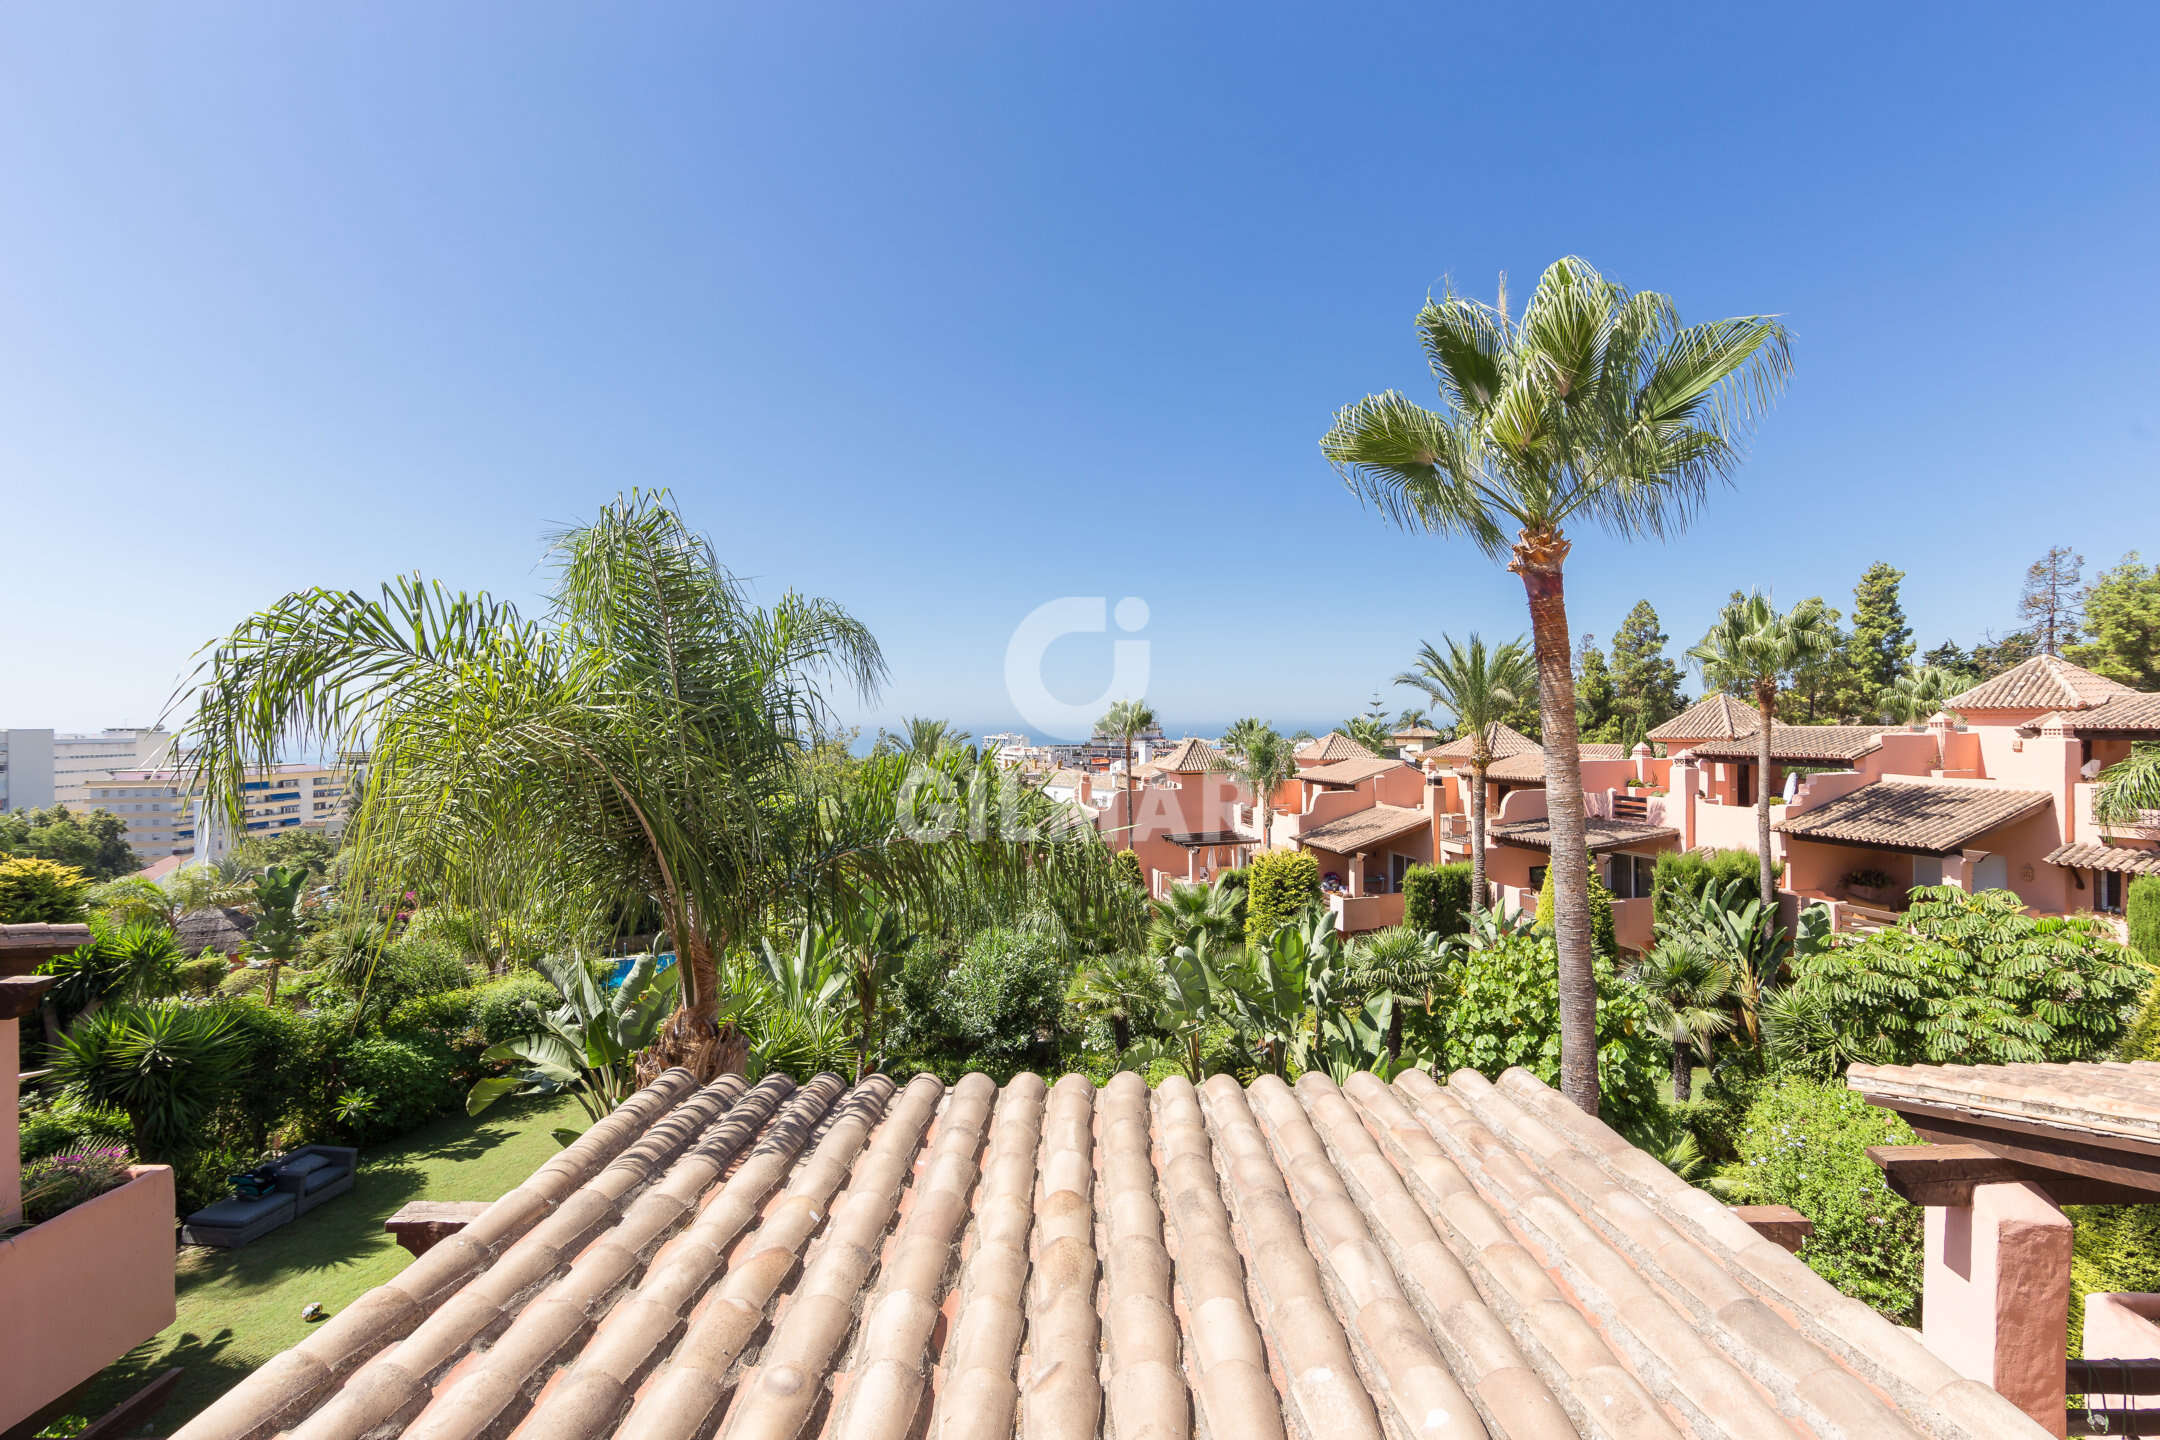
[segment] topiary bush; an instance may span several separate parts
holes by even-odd
[[[1613,919],[1613,898],[1592,864],[1588,872],[1588,885],[1593,944],[1596,954],[1608,959],[1616,957],[1618,952]],[[1555,920],[1555,904],[1552,867],[1547,866],[1536,910],[1536,925],[1542,932],[1553,933]]]
[[[1256,855],[1245,868],[1247,898],[1245,933],[1248,946],[1258,948],[1281,927],[1294,921],[1321,896],[1317,858],[1304,851],[1274,851]]]
[[[1471,906],[1472,867],[1466,862],[1436,865],[1412,865],[1405,873],[1403,886],[1404,904],[1404,923],[1422,932],[1436,933],[1445,938],[1461,934],[1467,929]]]
[[[1767,1085],[1749,1108],[1735,1138],[1741,1159],[1721,1175],[1745,1203],[1789,1205],[1813,1222],[1815,1230],[1798,1255],[1839,1291],[1863,1300],[1899,1324],[1917,1324],[1922,1275],[1923,1211],[1890,1192],[1879,1168],[1864,1154],[1867,1146],[1917,1143],[1909,1127],[1893,1112],[1870,1105],[1844,1086],[1788,1077]]]

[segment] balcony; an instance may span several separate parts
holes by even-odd
[[[168,1166],[140,1166],[128,1182],[0,1242],[0,1294],[8,1299],[0,1318],[0,1429],[15,1425],[171,1324],[175,1317],[174,1181]]]
[[[1338,934],[1351,935],[1387,928],[1401,923],[1404,915],[1404,896],[1399,893],[1357,896],[1334,892],[1324,897],[1334,915]]]

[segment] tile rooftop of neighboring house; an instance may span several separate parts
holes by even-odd
[[[1673,828],[1636,821],[1613,820],[1587,816],[1585,824],[1588,847],[1592,852],[1622,848],[1629,845],[1677,837],[1679,832]],[[1552,841],[1549,818],[1488,825],[1487,835],[1491,842],[1550,851]]]
[[[1338,854],[1353,854],[1366,847],[1415,831],[1432,823],[1431,813],[1420,809],[1376,804],[1308,830],[1296,837],[1297,844],[1317,846]]]
[[[1227,762],[1222,752],[1213,745],[1204,740],[1187,737],[1166,753],[1156,758],[1152,763],[1164,773],[1201,772],[1223,770]]]
[[[1994,677],[1947,699],[1944,707],[1958,711],[2031,708],[2053,710],[2080,710],[2108,702],[2112,696],[2136,693],[2132,688],[2054,656],[2044,654],[2035,656]]]
[[[2122,735],[2150,739],[2160,734],[2160,693],[2124,692],[2086,709],[2053,711],[2019,726],[2020,733],[2036,733],[2057,728],[2079,735]]]
[[[2093,843],[2066,843],[2051,850],[2044,858],[2047,863],[2067,867],[2127,873],[2160,873],[2160,850],[2141,849]]]
[[[1294,752],[1294,757],[1301,765],[1316,766],[1354,759],[1378,759],[1371,750],[1338,731],[1332,731]]]
[[[1082,771],[1071,769],[1059,769],[1049,774],[1042,782],[1045,786],[1053,786],[1076,789],[1086,777]]]
[[[1871,1103],[1897,1109],[1912,1107],[1983,1121],[2003,1121],[2062,1138],[2095,1137],[2148,1154],[2160,1154],[2160,1062],[2075,1062],[2071,1063],[1991,1065],[1851,1065],[1846,1083]]]
[[[1823,726],[1773,724],[1771,735],[1771,760],[1785,764],[1847,764],[1880,747],[1880,736],[1893,726]],[[1746,761],[1758,758],[1759,727],[1742,737],[1704,742],[1691,748],[1690,753],[1699,759]]]
[[[1323,765],[1299,769],[1297,779],[1327,784],[1353,785],[1404,766],[1402,761],[1381,758],[1366,758],[1345,760]]]
[[[1451,1437],[1765,1440],[1769,1437],[2036,1437],[2043,1433],[1997,1393],[1971,1380],[1529,1075],[1328,1079],[1165,1081],[1153,1091],[1128,1072],[1099,1090],[1084,1078],[891,1082],[693,1080],[676,1070],[636,1095],[473,1222],[261,1367],[178,1431],[174,1440],[470,1440],[515,1435],[520,1440],[1096,1440],[1446,1440]]]
[[[1538,743],[1509,726],[1497,722],[1488,730],[1490,754],[1496,759],[1527,753],[1541,753]],[[1472,757],[1472,736],[1463,735],[1425,753],[1430,756],[1467,762]]]
[[[1753,706],[1725,693],[1712,693],[1697,701],[1669,720],[1647,732],[1645,739],[1655,742],[1725,739],[1754,734],[1760,727],[1760,715]]]
[[[1773,822],[1789,838],[1946,854],[1997,826],[2022,817],[2051,803],[2050,792],[1983,785],[1961,785],[1890,777],[1872,782],[1802,813]]]

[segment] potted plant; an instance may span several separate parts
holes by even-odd
[[[1844,879],[1844,889],[1847,895],[1853,899],[1878,903],[1886,899],[1892,882],[1886,872],[1872,868],[1861,868],[1848,873]]]

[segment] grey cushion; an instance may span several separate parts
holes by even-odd
[[[305,1176],[300,1193],[304,1195],[313,1194],[330,1185],[350,1178],[351,1172],[342,1168],[323,1168]]]
[[[283,1161],[277,1167],[277,1173],[284,1176],[305,1176],[332,1164],[328,1157],[318,1153],[308,1153]]]
[[[267,1217],[273,1212],[292,1209],[294,1202],[293,1196],[285,1193],[275,1193],[258,1198],[233,1197],[204,1208],[187,1217],[187,1223],[192,1226],[210,1228],[241,1228]]]

